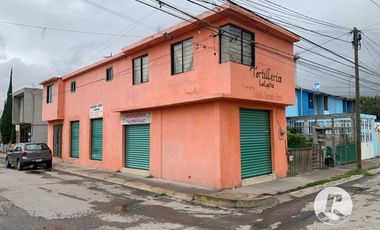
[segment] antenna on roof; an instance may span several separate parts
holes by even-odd
[[[159,34],[162,30],[163,32],[163,26],[162,25],[158,25],[157,27],[157,31]]]
[[[104,56],[104,58],[108,58],[112,57],[112,53],[111,51],[109,56]]]

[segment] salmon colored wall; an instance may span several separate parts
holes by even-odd
[[[286,86],[289,87],[294,84],[293,62],[287,59],[266,50],[256,48],[256,62],[258,70],[271,68],[272,73],[279,74],[282,78],[282,83],[276,83],[274,90],[258,86],[258,79],[252,77],[254,71],[248,66],[232,63],[220,63],[219,56],[219,36],[213,37],[213,33],[205,28],[187,33],[117,60],[112,63],[100,66],[92,70],[67,79],[63,78],[65,86],[65,91],[62,95],[66,95],[66,100],[71,100],[70,84],[71,80],[77,79],[78,91],[87,91],[86,88],[90,88],[90,97],[93,93],[110,89],[114,93],[103,99],[104,103],[109,103],[113,110],[118,111],[139,110],[151,107],[157,107],[213,98],[228,97],[279,103],[287,105],[294,103],[294,90],[287,90]],[[193,70],[182,74],[171,75],[171,61],[170,48],[172,44],[193,36],[194,60]],[[149,54],[149,82],[137,85],[132,85],[132,59],[145,54]],[[269,46],[287,53],[292,53],[292,43],[273,37],[255,29],[247,28],[255,33],[255,39]],[[105,82],[105,68],[113,66],[115,78],[112,82]],[[229,20],[215,22],[220,25],[232,23],[242,27],[247,27]],[[88,107],[88,101],[81,96],[80,98]],[[56,117],[46,115],[47,121]],[[46,114],[50,114],[50,110],[46,109]]]
[[[183,182],[211,187],[220,187],[220,179],[217,179],[217,173],[219,170],[219,158],[218,154],[219,138],[219,108],[215,102],[207,102],[175,107],[165,108],[157,112],[153,113],[152,132],[152,141],[155,145],[160,146],[161,150],[157,152],[155,148],[151,148],[153,167],[151,172],[153,176]],[[153,160],[161,158],[161,162]],[[161,116],[155,114],[160,112]],[[161,166],[161,171],[158,167]],[[158,157],[155,155],[162,155]]]
[[[51,121],[63,119],[63,161],[71,163],[120,171],[124,164],[124,137],[120,119],[121,113],[140,110],[153,112],[153,120],[151,126],[151,172],[153,176],[217,188],[236,186],[241,184],[240,174],[239,107],[256,107],[271,110],[273,135],[272,139],[274,170],[278,176],[285,176],[287,167],[285,148],[285,136],[279,136],[279,126],[286,128],[284,106],[294,102],[294,81],[293,62],[265,50],[256,49],[256,61],[258,70],[269,66],[274,73],[282,76],[282,82],[275,84],[274,89],[260,86],[257,78],[252,77],[253,68],[233,63],[219,63],[219,37],[213,37],[211,31],[203,29],[187,33],[133,54],[116,59],[111,63],[100,65],[94,69],[56,82],[60,91],[59,98],[55,95],[51,104],[46,104],[46,86],[44,86],[43,119]],[[170,45],[189,37],[193,37],[194,47],[194,63],[192,71],[172,76],[171,72]],[[90,128],[89,107],[99,103],[103,104],[103,161],[90,161]],[[132,85],[132,59],[145,54],[149,54],[149,82],[137,85]],[[292,53],[292,43],[269,36],[261,31],[249,29],[255,33],[256,40],[288,53]],[[70,121],[80,121],[80,159],[70,158]],[[109,82],[105,81],[105,69],[112,66],[115,78]],[[75,93],[70,92],[70,82],[76,80],[77,89]],[[52,123],[49,121],[49,146],[52,147]],[[232,21],[229,20],[215,22],[222,25]],[[222,101],[226,98],[234,98],[240,100]],[[201,103],[193,103],[197,101],[205,101]]]
[[[59,120],[64,119],[64,105],[65,95],[64,88],[65,86],[63,81],[61,80],[57,80],[43,86],[42,109],[42,120],[44,121]],[[48,85],[53,85],[53,89],[52,102],[50,103],[46,103],[47,98],[47,92],[46,90]]]
[[[226,188],[237,186],[241,186],[240,148],[240,108],[248,108],[269,111],[270,115],[271,136],[272,142],[272,168],[277,177],[285,177],[287,173],[288,164],[287,166],[286,143],[286,123],[285,106],[280,105],[261,103],[255,103],[232,100],[230,101],[225,101],[221,102],[221,142],[220,140],[221,148],[221,176],[222,180],[221,187]]]

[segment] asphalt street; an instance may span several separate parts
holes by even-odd
[[[60,230],[93,229],[105,230],[128,229],[238,229],[242,230],[259,229],[380,229],[380,175],[370,176],[339,186],[350,193],[353,203],[353,213],[349,220],[340,225],[332,226],[321,223],[314,214],[313,202],[317,194],[313,194],[265,209],[230,209],[214,208],[183,201],[114,184],[57,171],[47,171],[43,169],[19,171],[8,169],[1,162],[0,167],[0,230],[49,229]]]

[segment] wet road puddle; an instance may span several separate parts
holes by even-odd
[[[115,213],[121,214],[134,213],[138,213],[142,211],[143,209],[140,205],[134,204],[120,204],[122,205],[117,205],[112,207],[112,211]]]

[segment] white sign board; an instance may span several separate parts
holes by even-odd
[[[135,112],[137,113],[132,113],[122,114],[121,120],[121,124],[124,125],[143,124],[150,124],[152,121],[152,112]]]
[[[101,118],[103,117],[103,108],[102,104],[98,104],[90,106],[90,107],[89,113],[90,119]]]

